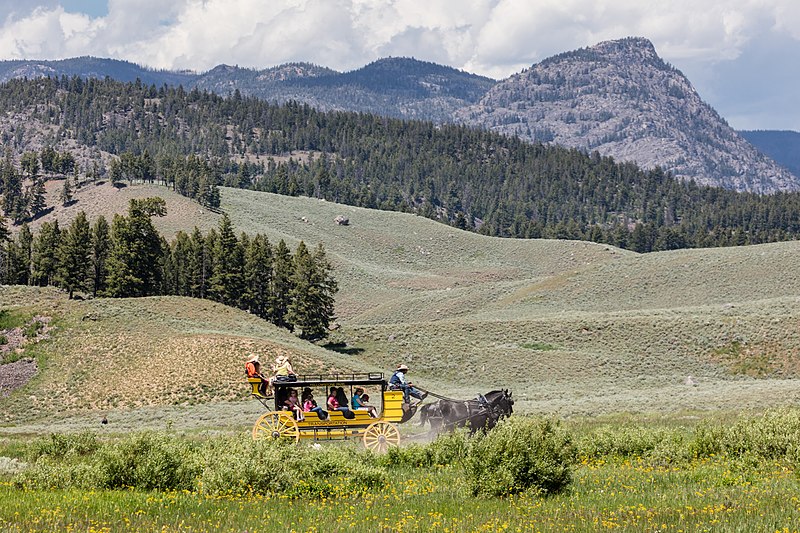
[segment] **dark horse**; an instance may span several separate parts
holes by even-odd
[[[479,430],[491,430],[504,417],[512,414],[514,401],[510,391],[504,389],[489,392],[472,400],[456,400],[442,399],[436,402],[425,405],[420,409],[421,419],[420,425],[424,425],[426,421],[430,423],[432,431],[437,432],[443,429],[450,430],[468,425],[472,434]]]

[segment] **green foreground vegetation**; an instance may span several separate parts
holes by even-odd
[[[294,446],[279,442],[252,442],[243,436],[180,436],[162,432],[103,439],[89,433],[0,442],[0,529],[11,531],[85,530],[90,531],[150,530],[181,531],[505,531],[795,531],[800,519],[798,463],[800,459],[800,410],[780,410],[727,422],[701,421],[692,427],[635,423],[559,423],[543,418],[514,417],[486,436],[445,435],[427,444],[409,444],[378,457],[350,443]]]

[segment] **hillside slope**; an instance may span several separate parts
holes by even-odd
[[[299,372],[352,371],[351,361],[338,354],[301,341],[289,333],[245,312],[209,301],[177,297],[158,297],[134,299],[99,299],[69,302],[64,294],[51,288],[7,287],[0,290],[0,307],[11,311],[28,312],[51,317],[56,328],[49,339],[30,348],[25,354],[36,357],[40,371],[25,388],[0,401],[3,413],[0,424],[57,412],[68,413],[97,410],[126,409],[165,405],[186,405],[246,399],[249,390],[243,378],[243,361],[250,352],[260,353],[267,364],[279,354],[290,356]]]
[[[140,350],[170,358],[181,350],[193,352],[200,342],[221,359],[206,392],[183,380],[151,396],[164,403],[237,397],[240,357],[251,346],[281,346],[294,351],[300,364],[388,370],[400,362],[410,364],[414,381],[441,393],[465,397],[500,386],[513,388],[520,410],[566,414],[723,409],[756,409],[800,400],[800,284],[794,274],[800,267],[800,242],[720,249],[671,251],[639,255],[606,246],[574,241],[502,239],[482,236],[438,224],[422,217],[357,208],[325,201],[222,188],[222,206],[240,231],[266,233],[272,241],[324,243],[342,288],[336,299],[341,328],[331,333],[330,344],[342,354],[310,346],[250,316],[206,302],[166,298],[129,301],[99,300],[58,304],[105,317],[74,329],[94,350],[77,349],[66,337],[44,354],[74,354],[57,368],[100,357],[87,366],[96,376],[111,353],[129,354],[143,331],[149,339]],[[213,226],[216,217],[193,209],[181,211],[176,193],[157,186],[131,186],[113,195],[163,195],[178,217],[166,227]],[[79,394],[68,388],[71,408],[106,405],[88,386]],[[350,226],[337,226],[332,219],[341,213],[350,218]],[[129,390],[124,397],[129,406],[138,402]],[[13,405],[21,410],[28,390]],[[157,368],[169,369],[159,356]],[[236,384],[225,384],[229,373]],[[141,316],[142,326],[130,326]]]

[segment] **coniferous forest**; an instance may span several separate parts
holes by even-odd
[[[277,105],[235,93],[226,98],[201,91],[104,80],[46,79],[10,81],[0,87],[0,110],[54,127],[47,140],[49,148],[69,140],[91,148],[117,156],[107,164],[83,162],[83,176],[158,182],[213,208],[219,205],[219,186],[241,187],[289,195],[306,195],[363,207],[414,212],[461,228],[495,236],[581,239],[608,243],[642,252],[679,248],[736,245],[795,239],[800,235],[800,193],[781,193],[767,196],[729,191],[678,180],[658,169],[645,171],[633,165],[576,150],[525,143],[518,139],[461,126],[397,120],[362,113],[320,112],[301,104]],[[18,184],[26,174],[22,158],[35,159],[25,153],[26,126],[0,132],[4,144],[20,152],[20,171],[4,166],[2,184],[5,214],[17,223],[34,214],[35,189],[25,190]],[[308,159],[285,157],[296,150],[312,154]]]
[[[0,227],[0,235],[7,241],[0,252],[0,279],[1,283],[60,287],[69,292],[70,299],[77,292],[110,297],[136,297],[160,295],[175,295],[209,299],[244,310],[297,333],[302,338],[315,341],[324,338],[334,317],[334,297],[338,287],[322,244],[311,250],[301,241],[293,253],[283,240],[274,245],[263,235],[250,236],[244,233],[237,237],[228,216],[222,217],[218,228],[203,235],[196,227],[190,235],[180,231],[170,244],[156,231],[151,218],[166,215],[165,201],[161,198],[131,199],[127,215],[116,215],[110,225],[102,215],[91,223],[81,211],[68,227],[62,229],[57,222],[43,222],[38,233],[34,235],[24,222],[14,239],[9,239],[7,227]]]

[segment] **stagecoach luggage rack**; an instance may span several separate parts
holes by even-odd
[[[345,373],[323,374],[298,374],[295,381],[276,381],[275,384],[279,386],[295,386],[299,384],[337,384],[348,385],[371,384],[378,384],[384,382],[384,373],[380,372],[369,372],[367,373]]]

